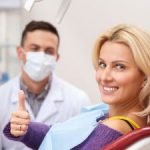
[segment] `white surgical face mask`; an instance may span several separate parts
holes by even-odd
[[[37,81],[41,81],[50,75],[51,72],[55,69],[56,63],[56,57],[55,57],[51,55],[46,54],[43,52],[27,52],[26,55],[26,62],[23,68],[24,70],[32,80]]]

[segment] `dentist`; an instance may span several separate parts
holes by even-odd
[[[29,112],[31,120],[38,122],[42,122],[48,125],[66,120],[78,114],[82,106],[90,104],[88,96],[81,90],[57,77],[54,73],[55,68],[58,60],[59,60],[59,54],[58,50],[59,44],[59,35],[57,29],[51,24],[47,22],[41,21],[32,21],[28,24],[27,24],[22,34],[21,43],[17,50],[18,57],[22,64],[21,68],[21,72],[18,76],[11,80],[7,83],[0,87],[0,127],[1,133],[4,126],[9,121],[11,112],[17,109],[18,103],[18,91],[23,90],[25,94],[25,104],[28,112]],[[16,150],[20,149],[23,150],[28,150],[23,144],[10,141],[1,134],[0,137],[0,149],[7,150],[11,149]]]

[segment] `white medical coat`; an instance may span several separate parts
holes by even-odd
[[[33,120],[39,122],[43,122],[49,125],[54,123],[61,122],[70,118],[78,114],[79,114],[81,107],[90,104],[89,98],[83,91],[64,81],[54,75],[53,74],[52,80],[51,87],[46,98],[43,103],[36,118],[35,118],[33,113],[28,103],[26,103],[26,107],[28,111],[30,114],[31,120]],[[4,150],[29,150],[29,148],[26,148],[22,143],[11,141],[4,137],[5,136],[1,133],[4,127],[8,122],[10,118],[11,112],[17,110],[18,104],[18,92],[20,89],[20,77],[18,76],[0,87],[0,149],[4,148]]]

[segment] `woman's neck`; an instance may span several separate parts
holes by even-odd
[[[130,105],[118,105],[120,104],[114,105],[110,105],[109,110],[109,112],[110,116],[121,115],[127,115],[133,112],[137,112],[142,111],[142,107],[137,103],[138,104]]]
[[[146,126],[147,124],[147,117],[140,117],[134,113],[139,112],[141,112],[143,110],[142,106],[138,103],[135,104],[125,105],[116,105],[118,106],[111,105],[109,111],[109,117],[114,116],[123,116],[128,117],[132,119],[142,127]]]

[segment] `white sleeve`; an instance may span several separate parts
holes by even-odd
[[[3,133],[1,119],[0,121],[0,150],[4,149],[2,147],[2,135]]]

